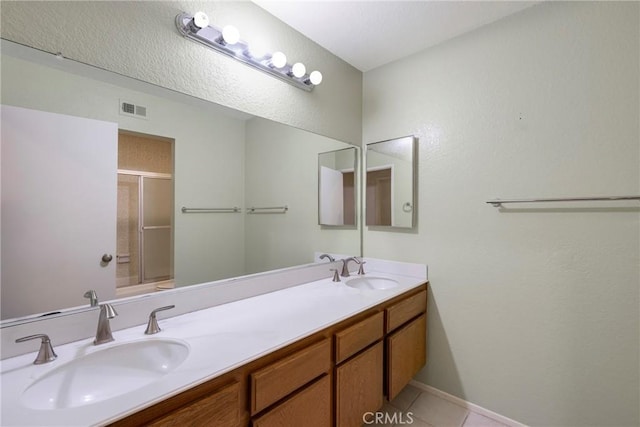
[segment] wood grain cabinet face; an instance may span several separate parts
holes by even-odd
[[[386,331],[388,334],[409,320],[421,313],[426,311],[427,295],[425,290],[423,290],[414,295],[403,300],[387,308]]]
[[[335,341],[336,363],[340,363],[383,337],[384,333],[384,312],[379,312],[345,329],[340,331],[335,334]]]
[[[380,342],[367,350],[336,368],[336,427],[355,427],[363,425],[363,417],[366,412],[373,412],[379,409],[383,404],[383,371],[384,367],[383,360],[383,343]]]
[[[159,427],[207,426],[218,427],[237,427],[239,422],[239,396],[240,386],[237,382],[223,388],[219,391],[195,401],[152,422],[146,426]]]
[[[259,417],[253,420],[252,427],[282,427],[293,426],[316,427],[331,427],[331,381],[329,375],[325,375],[311,385],[296,393],[291,397]]]
[[[329,372],[331,368],[331,339],[324,339],[323,341],[305,348],[286,357],[251,374],[251,414],[254,415],[323,374]]]
[[[387,396],[389,400],[393,400],[398,394],[409,382],[412,378],[426,363],[426,312],[414,320],[387,337]]]

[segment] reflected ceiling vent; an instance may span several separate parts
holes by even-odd
[[[147,119],[147,107],[133,104],[133,103],[128,101],[120,100],[120,105],[119,112],[121,115],[130,116],[143,119]]]

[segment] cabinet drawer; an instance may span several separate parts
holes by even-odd
[[[225,387],[207,397],[202,398],[198,400],[174,411],[146,425],[151,427],[181,427],[187,425],[209,425],[219,427],[236,427],[238,423],[239,413],[239,395],[240,385],[236,382]]]
[[[421,313],[426,311],[426,291],[423,290],[415,295],[410,297],[395,304],[387,309],[386,332],[390,332]]]
[[[358,323],[335,334],[336,352],[336,363],[339,363],[383,337],[384,331],[384,312],[379,312]]]
[[[330,376],[326,375],[325,376],[258,418],[254,419],[252,423],[253,427],[273,427],[294,426],[317,427],[331,427],[331,385]]]
[[[413,377],[426,363],[426,313],[425,313],[392,334],[387,339],[387,396],[389,400],[393,400],[398,394],[409,382]]]
[[[318,343],[301,350],[251,374],[251,415],[257,413],[326,372],[329,372],[331,365],[331,347],[329,338]]]

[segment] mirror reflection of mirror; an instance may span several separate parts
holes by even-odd
[[[417,146],[415,137],[409,136],[390,140],[367,144],[365,156],[366,165],[365,224],[369,226],[384,227],[413,228],[415,219],[415,171],[417,158],[416,154]]]
[[[356,226],[356,199],[357,177],[356,173],[357,159],[357,147],[350,148],[318,154],[318,172],[319,176],[318,205],[319,224],[325,226]]]
[[[100,302],[175,288],[312,263],[316,252],[361,253],[358,229],[324,230],[317,223],[317,206],[308,200],[316,198],[318,153],[353,147],[346,143],[250,115],[132,79],[2,40],[2,223],[1,310],[3,326],[24,315],[29,320],[41,314],[89,307],[89,300],[82,296],[89,290],[95,290]],[[22,126],[10,149],[4,109],[20,110]],[[285,214],[246,215],[249,207],[288,206]],[[183,213],[182,208],[231,208],[220,213]],[[54,133],[64,129],[75,136],[73,140],[62,134],[54,141]],[[37,119],[51,122],[49,128],[34,124]],[[37,229],[25,222],[37,221]]]

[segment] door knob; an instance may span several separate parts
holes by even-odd
[[[108,263],[112,261],[112,255],[108,254],[104,254],[101,259],[103,263]]]

